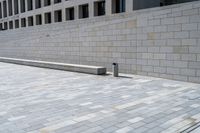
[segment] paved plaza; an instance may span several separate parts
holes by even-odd
[[[118,78],[115,78],[110,75],[100,76],[46,69],[5,63],[0,63],[0,133],[169,133],[188,132],[191,126],[197,125],[200,120],[200,84],[196,84],[163,79],[131,75],[124,75]],[[197,128],[193,133],[199,133]]]

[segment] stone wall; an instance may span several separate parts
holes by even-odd
[[[5,57],[10,57],[28,59],[61,62],[92,65],[100,65],[105,66],[111,71],[111,63],[118,62],[120,66],[120,72],[159,77],[178,80],[200,83],[200,1],[194,2],[181,4],[164,7],[153,8],[135,11],[128,13],[123,13],[90,18],[65,22],[49,24],[18,29],[3,31],[0,32],[0,56]]]

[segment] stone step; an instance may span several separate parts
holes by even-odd
[[[89,74],[102,75],[106,74],[106,68],[101,66],[91,66],[87,65],[71,64],[62,63],[52,62],[41,61],[33,60],[20,59],[12,58],[0,57],[0,62],[12,63],[17,64],[31,66],[46,68],[62,70],[76,72],[85,73]]]

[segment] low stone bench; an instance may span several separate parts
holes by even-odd
[[[80,65],[76,64],[70,64],[62,63],[50,62],[42,61],[30,60],[20,59],[12,58],[0,57],[0,62],[12,63],[17,64],[31,66],[46,68],[62,70],[76,72],[91,74],[100,75],[106,74],[106,69],[105,67],[97,66]]]

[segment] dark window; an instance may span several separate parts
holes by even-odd
[[[98,16],[105,15],[105,0],[103,1],[98,1],[94,3],[94,16]]]
[[[36,0],[35,3],[35,7],[36,9],[41,8],[41,0]]]
[[[33,1],[31,0],[27,0],[27,3],[28,11],[33,10]]]
[[[62,22],[62,10],[57,10],[59,11],[55,11],[54,14],[54,21],[57,22]]]
[[[13,21],[9,21],[9,29],[13,29]]]
[[[3,9],[4,13],[3,16],[6,17],[7,17],[7,2],[5,1],[3,1]],[[4,29],[5,29],[5,28],[4,27]]]
[[[36,15],[36,25],[41,25],[42,23],[42,15]]]
[[[6,22],[4,22],[4,30],[7,30],[8,28],[8,23]]]
[[[18,0],[14,0],[14,10],[15,14],[18,14],[19,13],[18,9],[19,11]]]
[[[84,4],[86,5],[80,5],[79,8],[79,18],[88,18],[89,16],[89,11],[88,4]]]
[[[21,21],[21,27],[26,27],[26,18],[22,18]]]
[[[73,7],[71,8],[67,8],[66,11],[66,20],[74,20],[74,8]]]
[[[28,26],[33,26],[33,17],[31,16],[32,17],[28,17]]]
[[[51,13],[49,12],[50,13],[45,13],[45,24],[47,24],[51,23]]]
[[[2,18],[2,7],[0,2],[0,18]]]
[[[55,5],[56,3],[60,3],[62,1],[60,0],[54,0]]]
[[[47,6],[51,5],[51,0],[44,0],[44,6]]]
[[[13,8],[12,5],[12,0],[8,0],[8,6],[9,16],[12,16],[13,15],[12,8]]]
[[[19,28],[19,20],[15,20],[15,28]]]
[[[112,0],[112,13],[120,13],[125,12],[126,1],[124,0]]]
[[[3,30],[3,26],[1,22],[0,25],[0,30]]]
[[[20,0],[21,10],[20,8],[21,13],[25,12],[25,0]]]

